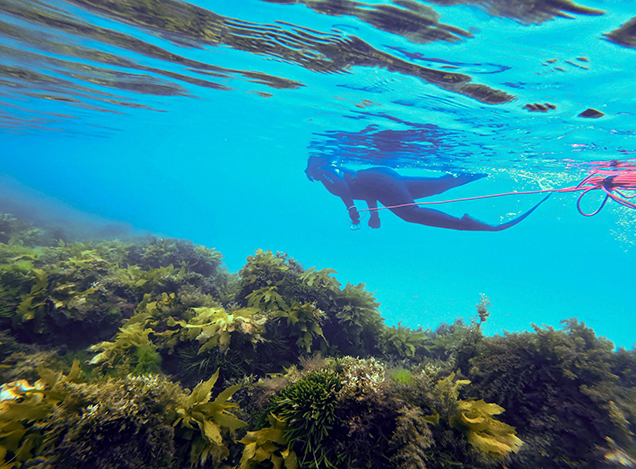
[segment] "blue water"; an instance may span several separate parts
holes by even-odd
[[[597,216],[585,218],[576,209],[577,194],[556,194],[521,224],[502,232],[462,232],[409,224],[383,210],[381,229],[351,230],[344,204],[318,183],[310,183],[304,172],[309,156],[321,156],[355,170],[383,164],[405,175],[437,176],[464,171],[488,173],[488,177],[430,199],[435,200],[574,186],[588,174],[591,162],[634,159],[636,95],[633,71],[636,49],[612,41],[606,35],[632,19],[631,1],[585,1],[578,5],[606,11],[560,12],[571,17],[556,16],[539,1],[534,11],[523,1],[401,2],[304,1],[293,4],[248,0],[183,3],[171,1],[0,0],[0,128],[3,195],[27,210],[64,210],[79,227],[102,223],[81,213],[124,224],[136,230],[189,239],[222,251],[227,267],[235,273],[257,248],[287,252],[306,267],[335,268],[339,282],[364,283],[376,295],[387,323],[427,328],[462,317],[473,318],[482,292],[491,300],[492,313],[484,329],[487,334],[527,330],[534,324],[558,327],[561,320],[575,316],[619,346],[633,346],[636,314],[636,212],[610,201]],[[494,225],[512,218],[539,202],[541,195],[518,195],[435,207],[458,217],[465,213]],[[594,191],[582,203],[588,212],[597,207],[602,197]],[[578,117],[589,107],[605,113],[599,118]],[[525,107],[536,103],[557,106],[533,113]],[[448,84],[460,74],[465,85]],[[422,29],[428,17],[434,31]],[[409,10],[418,21],[406,22]]]

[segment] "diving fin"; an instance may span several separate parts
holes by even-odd
[[[528,211],[516,218],[508,222],[498,225],[492,226],[475,219],[466,214],[461,219],[464,225],[460,230],[479,231],[502,231],[511,227],[517,224],[526,218],[544,202],[552,195],[550,193]]]
[[[501,231],[511,227],[517,224],[526,218],[534,211],[553,194],[550,193],[545,197],[533,207],[523,214],[516,218],[510,221],[497,226],[493,226],[493,231]]]

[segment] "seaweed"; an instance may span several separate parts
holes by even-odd
[[[390,439],[391,462],[396,469],[405,469],[426,468],[431,459],[429,449],[435,444],[428,423],[424,417],[420,408],[406,405],[399,409],[396,421],[396,428]]]
[[[633,423],[625,424],[621,417],[618,425],[610,414],[631,408],[628,389],[620,385],[617,375],[612,373],[612,365],[617,359],[613,352],[613,344],[605,339],[596,337],[592,330],[575,320],[563,321],[565,331],[534,326],[534,333],[527,332],[486,338],[478,346],[479,353],[470,362],[472,366],[469,377],[472,381],[471,389],[479,396],[506,408],[505,421],[519,429],[520,435],[529,447],[527,451],[522,451],[519,458],[513,462],[513,467],[570,467],[598,460],[595,448],[606,447],[606,436],[618,441],[632,442],[631,436],[625,433],[631,430]]]
[[[277,310],[279,309],[285,311],[289,310],[289,307],[281,295],[277,291],[276,286],[271,286],[267,287],[264,287],[254,291],[246,296],[248,306],[266,310]]]
[[[273,255],[272,251],[265,251],[258,249],[254,255],[247,258],[247,263],[239,272],[239,291],[236,295],[246,304],[245,299],[253,292],[265,287],[279,286],[285,279],[288,273],[299,273],[303,270],[295,261],[284,254],[278,253]]]
[[[204,464],[208,457],[212,456],[214,463],[218,464],[229,456],[229,451],[223,440],[223,433],[227,430],[235,430],[243,427],[247,424],[236,417],[228,410],[239,406],[227,402],[240,387],[240,385],[231,386],[218,394],[214,401],[210,401],[212,389],[218,378],[219,371],[217,370],[210,379],[197,385],[188,396],[183,397],[176,410],[178,417],[173,425],[179,429],[187,440],[192,441],[191,445],[190,460],[193,465],[199,463]]]
[[[326,369],[332,369],[337,372],[340,378],[342,386],[338,394],[340,400],[352,399],[357,400],[370,396],[381,395],[385,381],[386,369],[384,364],[375,358],[362,359],[346,356],[337,358],[330,358],[326,360]]]
[[[330,333],[327,337],[330,343],[336,344],[341,352],[346,355],[361,355],[366,356],[376,353],[378,345],[378,338],[383,327],[383,319],[377,310],[379,304],[372,294],[364,289],[364,284],[355,285],[348,283],[344,289],[340,290],[336,297],[336,311],[331,324],[334,329],[330,329]],[[334,339],[328,338],[333,333]]]
[[[22,341],[85,345],[89,338],[106,339],[111,337],[140,302],[148,303],[174,293],[176,302],[182,305],[179,316],[190,307],[214,305],[213,295],[225,288],[227,278],[223,274],[220,264],[221,255],[215,251],[199,246],[169,240],[164,243],[157,239],[153,239],[154,244],[111,241],[96,243],[66,243],[62,241],[56,246],[33,249],[17,245],[0,244],[0,321],[12,320],[9,326]],[[145,263],[139,267],[130,261],[136,256],[142,257]],[[172,264],[160,265],[171,259],[177,259],[178,269]],[[200,272],[215,274],[220,278],[205,277]],[[181,260],[177,258],[181,253],[186,257]],[[159,256],[158,249],[165,255]]]
[[[449,420],[451,427],[460,429],[465,433],[469,443],[482,452],[491,454],[495,457],[502,457],[507,456],[509,452],[517,452],[523,443],[516,435],[514,428],[491,417],[503,413],[504,409],[498,405],[479,400],[458,400],[458,411]]]
[[[308,354],[311,352],[314,339],[321,338],[326,342],[321,326],[325,316],[324,312],[313,305],[309,303],[301,304],[293,300],[289,306],[278,292],[275,287],[264,287],[251,293],[247,296],[248,302],[248,306],[258,308],[266,312],[269,317],[275,319],[285,319],[286,325],[284,334],[292,338],[296,338],[295,344],[297,348],[296,356],[304,353]]]
[[[274,313],[273,317],[285,319],[288,333],[291,338],[297,338],[295,342],[298,351],[296,355],[309,354],[314,349],[313,344],[316,339],[321,340],[326,346],[326,340],[322,332],[321,324],[325,317],[325,313],[311,304],[301,304],[294,302],[289,310],[285,310]]]
[[[169,319],[167,325],[171,327],[176,326],[181,328],[181,340],[197,340],[201,345],[198,351],[199,354],[213,348],[217,348],[221,354],[225,354],[229,350],[231,338],[240,335],[244,336],[242,343],[250,342],[255,344],[263,340],[262,335],[267,318],[263,316],[258,308],[243,308],[229,313],[220,308],[200,307],[202,308],[193,308],[195,315],[188,321]]]
[[[240,270],[239,290],[234,297],[240,306],[257,306],[266,311],[284,312],[294,308],[294,304],[298,304],[301,311],[310,312],[312,304],[314,319],[309,319],[305,327],[299,325],[302,332],[300,349],[309,354],[313,349],[327,350],[332,353],[359,355],[370,355],[377,351],[380,332],[384,327],[383,320],[377,309],[379,305],[373,295],[365,290],[363,284],[356,285],[348,284],[341,290],[340,283],[331,276],[335,271],[331,269],[316,270],[312,268],[305,270],[297,261],[286,254],[257,250],[253,256],[248,257],[246,265]],[[312,336],[312,345],[308,348],[310,338],[307,332]],[[325,339],[316,343],[316,338]],[[287,324],[293,325],[293,320]]]
[[[211,390],[218,376],[218,371],[208,380],[201,383],[188,394],[178,385],[157,376],[130,376],[87,383],[83,381],[79,362],[75,361],[68,377],[40,367],[41,378],[32,386],[25,380],[5,384],[0,389],[0,456],[9,458],[8,464],[39,460],[47,467],[88,468],[158,468],[181,467],[188,463],[203,464],[210,456],[217,465],[230,456],[226,444],[232,442],[230,433],[246,425],[231,412],[238,405],[227,402],[240,386],[232,386],[221,392],[211,401]],[[184,448],[190,449],[188,456],[182,452]]]
[[[397,368],[390,371],[389,375],[390,379],[398,383],[403,383],[401,384],[409,385],[413,384],[412,375],[413,375],[411,371],[407,369],[403,368]]]
[[[245,445],[240,462],[240,469],[252,469],[258,467],[262,462],[271,461],[274,468],[281,468],[284,463],[286,469],[296,469],[298,465],[296,453],[290,449],[290,445],[285,432],[287,428],[287,422],[278,418],[273,413],[268,416],[269,426],[256,431],[247,432],[247,435],[238,442]]]
[[[89,365],[97,365],[102,369],[116,369],[117,373],[125,375],[131,373],[137,375],[144,375],[150,373],[155,373],[160,370],[161,358],[149,336],[153,332],[144,322],[130,321],[122,327],[113,342],[105,341],[90,347],[90,351],[100,351],[90,360]]]
[[[188,271],[194,272],[206,277],[215,277],[221,266],[223,256],[217,251],[201,245],[196,245],[190,241],[181,239],[151,237],[149,241],[143,244],[132,245],[128,250],[127,261],[128,265],[133,265],[143,270],[148,270],[175,265],[186,267]]]
[[[393,326],[382,331],[381,339],[382,343],[381,348],[386,355],[391,356],[395,356],[398,358],[411,358],[415,356],[417,352],[423,352],[423,348],[430,343],[430,339],[424,331],[420,330],[415,331],[401,325],[400,321],[397,327]]]
[[[79,363],[75,362],[68,376],[54,373],[41,367],[37,370],[41,377],[32,387],[26,379],[3,384],[0,388],[0,457],[4,465],[8,467],[18,466],[19,464],[32,458],[34,453],[43,443],[45,436],[33,423],[44,419],[53,414],[55,406],[65,397],[64,384],[77,381],[81,375]]]
[[[29,247],[43,245],[44,237],[44,232],[40,229],[35,227],[31,224],[20,220],[9,214],[0,214],[0,243],[11,245],[15,245]]]
[[[37,424],[46,436],[43,446],[40,450],[40,458],[45,461],[44,468],[63,467],[71,469],[99,468],[108,469],[152,469],[167,469],[181,464],[173,423],[176,417],[175,410],[183,392],[179,386],[156,376],[129,376],[90,384],[83,383],[67,384],[64,389],[65,397],[56,407],[56,411],[44,421]]]
[[[282,420],[288,424],[285,434],[291,446],[303,461],[314,461],[316,469],[321,465],[328,467],[332,466],[338,455],[331,453],[325,443],[336,421],[337,393],[342,388],[342,384],[336,372],[326,370],[312,373],[296,383],[291,385],[272,398],[272,402],[268,410]]]
[[[162,267],[152,268],[145,270],[136,265],[129,265],[125,268],[119,268],[114,271],[108,279],[112,284],[127,290],[131,293],[133,298],[140,298],[148,294],[165,293],[166,288],[164,284],[167,279],[173,276],[176,280],[183,278],[184,270],[179,270],[175,275],[175,267],[170,263],[168,266]]]
[[[470,368],[469,361],[478,353],[477,349],[478,345],[484,337],[481,331],[481,314],[478,312],[480,319],[479,323],[473,319],[467,325],[463,319],[457,319],[450,325],[442,323],[430,337],[430,342],[425,347],[429,353],[430,357],[453,364],[453,368],[466,376]]]
[[[385,366],[375,359],[359,359],[351,357],[306,360],[304,369],[301,373],[294,367],[290,368],[284,378],[276,383],[269,383],[268,387],[277,389],[266,409],[266,414],[285,424],[282,441],[297,455],[300,467],[333,467],[338,468],[361,467],[388,467],[388,438],[384,433],[392,433],[396,412],[396,404],[384,395]]]
[[[80,345],[88,337],[110,335],[113,330],[113,322],[119,322],[119,313],[115,297],[100,285],[99,280],[101,275],[108,271],[109,263],[94,250],[84,250],[77,255],[63,260],[52,260],[49,253],[53,248],[47,248],[41,252],[24,253],[11,259],[0,267],[0,290],[9,298],[2,309],[4,316],[11,319],[11,327],[23,340],[34,341],[46,341],[57,344],[77,341]],[[16,305],[18,295],[20,302]]]
[[[613,467],[632,464],[636,457],[636,350],[619,349],[574,319],[564,322],[564,330],[535,327],[533,331],[485,338],[481,327],[490,315],[490,300],[482,294],[474,319],[440,325],[435,331],[385,325],[376,299],[362,284],[341,286],[331,269],[306,269],[287,254],[258,250],[236,276],[223,269],[219,252],[181,240],[145,239],[36,246],[49,240],[10,218],[0,218],[24,236],[0,244],[0,421],[0,466],[10,468],[136,468],[225,467],[348,468],[497,467],[522,468]],[[91,363],[81,371],[79,361]]]

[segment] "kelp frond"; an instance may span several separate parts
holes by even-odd
[[[231,386],[218,394],[214,401],[210,401],[211,397],[211,391],[218,378],[219,370],[217,370],[210,379],[197,385],[188,396],[185,396],[177,410],[178,417],[173,426],[193,431],[193,440],[191,450],[191,464],[204,463],[211,455],[217,464],[229,455],[229,451],[223,440],[223,432],[227,430],[235,430],[248,425],[228,411],[239,406],[228,402],[231,397],[242,386],[238,385]]]

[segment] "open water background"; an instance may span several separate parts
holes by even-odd
[[[121,223],[118,227],[189,239],[222,251],[228,268],[235,273],[257,248],[287,252],[306,267],[335,268],[340,282],[365,283],[382,304],[381,311],[388,323],[427,328],[475,314],[481,292],[491,298],[491,316],[483,329],[490,334],[528,329],[532,323],[557,327],[562,319],[575,316],[620,346],[633,346],[636,317],[636,212],[610,202],[596,217],[585,218],[576,211],[576,194],[555,194],[523,223],[499,233],[459,232],[408,224],[387,212],[381,212],[382,229],[351,231],[343,203],[303,174],[309,155],[323,156],[355,169],[384,164],[408,175],[436,175],[456,171],[486,172],[491,176],[436,197],[442,199],[577,185],[597,162],[635,158],[636,51],[625,34],[635,13],[634,1],[584,0],[580,3],[457,0],[373,2],[335,1],[203,1],[184,3],[171,0],[0,0],[0,146],[1,200],[7,210],[64,218],[79,230],[101,229],[105,223],[85,213]],[[437,206],[460,217],[464,212],[489,223],[504,221],[536,204],[540,195],[524,195]],[[599,206],[600,194],[590,194],[582,205],[588,212]],[[578,116],[589,107],[605,113],[597,119]]]

